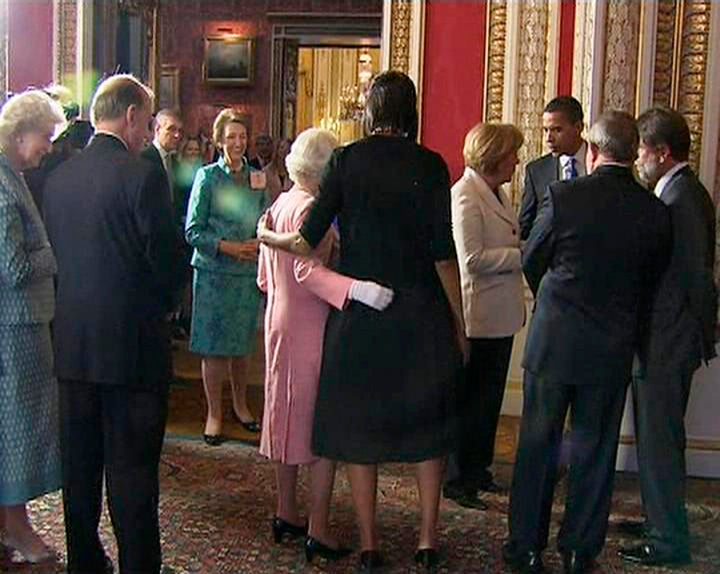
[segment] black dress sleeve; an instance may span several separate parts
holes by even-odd
[[[333,153],[324,171],[319,188],[318,196],[305,219],[300,231],[301,236],[314,248],[321,242],[334,219],[342,207],[342,176],[340,164],[340,156],[343,148],[338,148]]]
[[[433,154],[432,169],[428,175],[430,186],[432,212],[430,218],[432,225],[432,241],[431,250],[434,261],[441,261],[455,258],[455,250],[452,236],[451,217],[451,200],[449,174],[445,161],[437,154]]]

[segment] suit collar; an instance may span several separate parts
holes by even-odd
[[[689,166],[688,162],[680,162],[674,166],[666,173],[662,176],[656,184],[654,190],[655,195],[660,198],[664,192],[668,189],[679,174],[687,168],[689,171]]]
[[[498,191],[499,201],[482,176],[470,167],[465,167],[464,176],[471,180],[478,191],[480,197],[488,208],[510,223],[514,225],[516,221],[516,217],[511,205],[510,201],[501,186]]]
[[[128,147],[122,138],[115,134],[104,131],[96,131],[90,143],[91,146],[96,146],[111,147],[120,150],[128,151]]]
[[[604,164],[598,167],[593,171],[591,175],[601,175],[603,174],[608,175],[623,176],[632,178],[633,176],[630,166],[629,165],[613,164]]]

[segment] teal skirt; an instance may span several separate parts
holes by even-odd
[[[59,489],[61,484],[59,437],[58,391],[56,379],[53,374],[53,360],[49,326],[45,324],[25,325],[0,325],[0,506],[22,504],[46,493]]]
[[[204,269],[194,268],[193,295],[190,350],[196,354],[216,356],[245,356],[253,353],[255,344],[260,294],[256,284],[256,277],[252,275],[237,275],[220,273]]]

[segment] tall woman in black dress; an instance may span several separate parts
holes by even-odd
[[[322,180],[319,196],[299,232],[278,235],[270,230],[272,221],[261,221],[257,237],[266,244],[300,254],[310,254],[337,216],[341,239],[339,273],[373,281],[393,289],[396,297],[383,313],[353,303],[343,312],[331,312],[327,325],[312,442],[314,454],[346,463],[361,536],[360,571],[369,571],[382,564],[375,522],[377,464],[385,462],[416,462],[422,521],[415,561],[432,571],[437,563],[436,530],[441,481],[446,456],[453,447],[454,389],[462,361],[459,345],[465,344],[457,268],[451,235],[449,180],[446,164],[439,155],[415,143],[418,123],[415,88],[408,76],[394,71],[378,75],[371,87],[365,112],[366,138],[335,151]]]

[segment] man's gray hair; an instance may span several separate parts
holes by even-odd
[[[155,95],[150,88],[146,86],[131,74],[118,74],[109,77],[99,85],[93,97],[91,108],[91,120],[94,127],[100,122],[117,119],[124,116],[130,106],[134,105],[139,108],[152,104]]]
[[[588,142],[597,148],[601,154],[615,161],[625,163],[634,161],[637,156],[637,152],[639,141],[638,131],[635,119],[629,113],[618,111],[607,111],[602,114],[590,129],[587,138]]]

